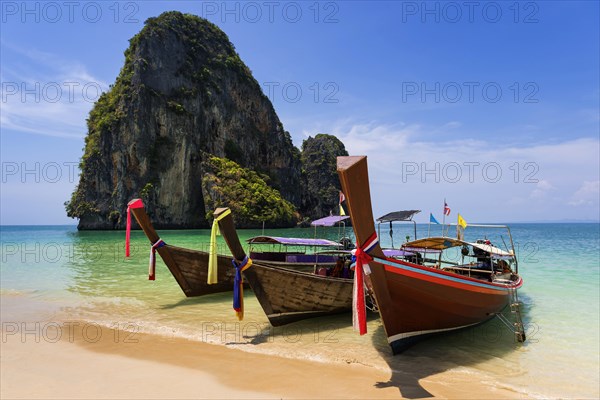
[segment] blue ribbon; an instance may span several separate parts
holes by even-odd
[[[234,284],[233,293],[233,307],[235,311],[241,311],[241,307],[242,307],[241,303],[242,287],[242,277],[241,273],[244,268],[248,263],[249,259],[247,255],[242,262],[243,263],[238,264],[235,259],[232,259],[232,263],[235,270]]]

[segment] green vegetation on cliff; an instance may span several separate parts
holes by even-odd
[[[230,207],[237,225],[252,228],[262,227],[263,222],[270,227],[287,227],[294,226],[298,218],[295,208],[291,203],[281,197],[280,192],[269,186],[266,181],[267,177],[249,169],[243,168],[231,160],[212,156],[205,161],[205,174],[202,180],[202,189],[204,197],[207,220],[212,220],[213,210],[219,207]]]

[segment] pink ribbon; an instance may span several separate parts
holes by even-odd
[[[358,246],[355,253],[356,261],[353,286],[353,328],[358,331],[361,336],[367,333],[366,316],[366,308],[364,290],[364,266],[374,259],[368,254],[378,243],[378,239],[375,231],[367,240],[363,246]]]
[[[149,263],[149,280],[155,280],[155,272],[156,256],[155,254],[158,248],[165,246],[167,244],[161,239],[158,240],[158,241],[151,246],[150,256]]]
[[[133,199],[128,203],[127,210],[126,234],[125,253],[125,257],[130,257],[130,242],[131,222],[131,209],[138,208],[144,208],[144,205],[141,199]]]

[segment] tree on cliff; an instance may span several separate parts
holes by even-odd
[[[242,168],[236,163],[229,159],[214,157],[207,157],[204,168],[206,172],[202,180],[202,186],[207,214],[207,219],[212,220],[214,210],[219,207],[229,207],[232,212],[236,225],[251,228],[260,228],[264,222],[266,226],[274,228],[295,225],[298,219],[295,207],[289,202],[282,198],[278,191],[268,186],[266,182],[269,178],[249,169]]]

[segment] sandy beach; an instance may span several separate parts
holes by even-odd
[[[404,395],[409,398],[509,398],[519,397],[514,392],[486,387],[484,383],[473,382],[459,374],[445,372],[421,380],[418,387],[398,379],[390,380],[390,373],[355,364],[345,365],[329,364],[249,353],[216,345],[174,338],[116,330],[82,321],[54,322],[3,323],[1,362],[1,395],[2,399],[17,398],[270,398],[400,398]]]

